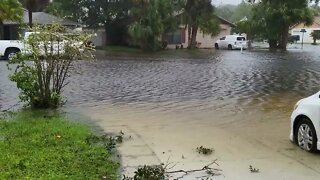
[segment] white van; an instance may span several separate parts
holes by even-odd
[[[217,41],[216,41],[214,46],[215,46],[216,49],[226,49],[230,50],[237,49],[247,49],[248,45],[245,37],[244,36],[234,35],[228,35],[226,36],[221,38]]]

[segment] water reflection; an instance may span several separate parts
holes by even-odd
[[[116,60],[112,59],[104,60],[100,60],[93,63],[82,63],[82,67],[83,73],[73,76],[73,81],[65,92],[69,99],[69,105],[73,105],[87,103],[91,104],[110,103],[131,103],[143,105],[145,103],[161,103],[161,108],[178,108],[186,108],[184,104],[189,104],[191,109],[200,105],[202,109],[237,107],[244,108],[247,104],[266,102],[276,94],[288,92],[296,94],[300,97],[312,94],[318,90],[318,83],[319,75],[318,70],[320,66],[319,57],[315,52],[290,51],[286,53],[254,52],[246,52],[242,54],[238,51],[219,51],[205,59],[160,59],[156,61],[144,60],[137,58],[133,58],[129,60]]]
[[[91,104],[132,103],[142,106],[149,103],[161,103],[161,109],[193,109],[197,107],[204,110],[209,109],[226,109],[235,108],[240,111],[248,105],[257,104],[267,101],[281,93],[292,93],[300,97],[312,94],[318,90],[319,68],[320,68],[319,55],[309,47],[309,51],[292,50],[285,53],[272,53],[265,51],[249,51],[242,53],[238,51],[218,51],[198,59],[176,58],[141,59],[135,57],[124,59],[105,58],[94,62],[79,62],[82,67],[82,74],[75,73],[71,78],[71,83],[64,92],[68,99],[67,106]],[[17,90],[7,78],[8,74],[5,61],[0,61],[0,70],[3,74],[0,78],[0,96],[1,106],[11,104],[16,101]]]

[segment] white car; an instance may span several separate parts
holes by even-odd
[[[312,96],[302,99],[295,104],[294,110],[291,116],[291,125],[290,140],[296,144],[301,148],[309,152],[314,152],[320,149],[320,141],[318,141],[320,138],[320,91]]]
[[[226,36],[221,38],[217,41],[216,41],[214,46],[215,46],[216,49],[226,49],[230,50],[237,49],[247,49],[248,45],[245,37],[244,36],[234,35],[228,35]]]

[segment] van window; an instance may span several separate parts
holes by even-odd
[[[225,40],[226,38],[227,37],[224,37],[220,38],[220,40]]]
[[[237,41],[245,41],[246,40],[245,37],[237,37]]]

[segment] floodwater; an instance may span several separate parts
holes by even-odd
[[[176,167],[191,168],[198,167],[218,157],[223,179],[315,179],[320,176],[320,155],[306,153],[290,143],[289,136],[290,114],[294,105],[300,98],[308,96],[319,91],[320,67],[320,48],[316,46],[306,46],[304,50],[292,48],[287,52],[251,51],[216,51],[206,50],[205,55],[199,58],[183,54],[173,58],[166,57],[114,57],[101,54],[99,60],[91,62],[78,62],[81,66],[81,71],[72,75],[71,82],[63,93],[69,98],[65,107],[67,111],[74,112],[87,116],[103,128],[135,134],[150,148],[160,161],[165,161],[169,158],[173,162],[180,162]],[[18,92],[12,83],[7,80],[8,72],[4,61],[0,61],[0,103],[0,108],[4,109],[13,105],[18,101],[16,97]],[[195,152],[195,148],[202,145],[216,149],[211,157],[201,157]],[[261,172],[256,174],[249,173],[249,164],[259,168]]]

